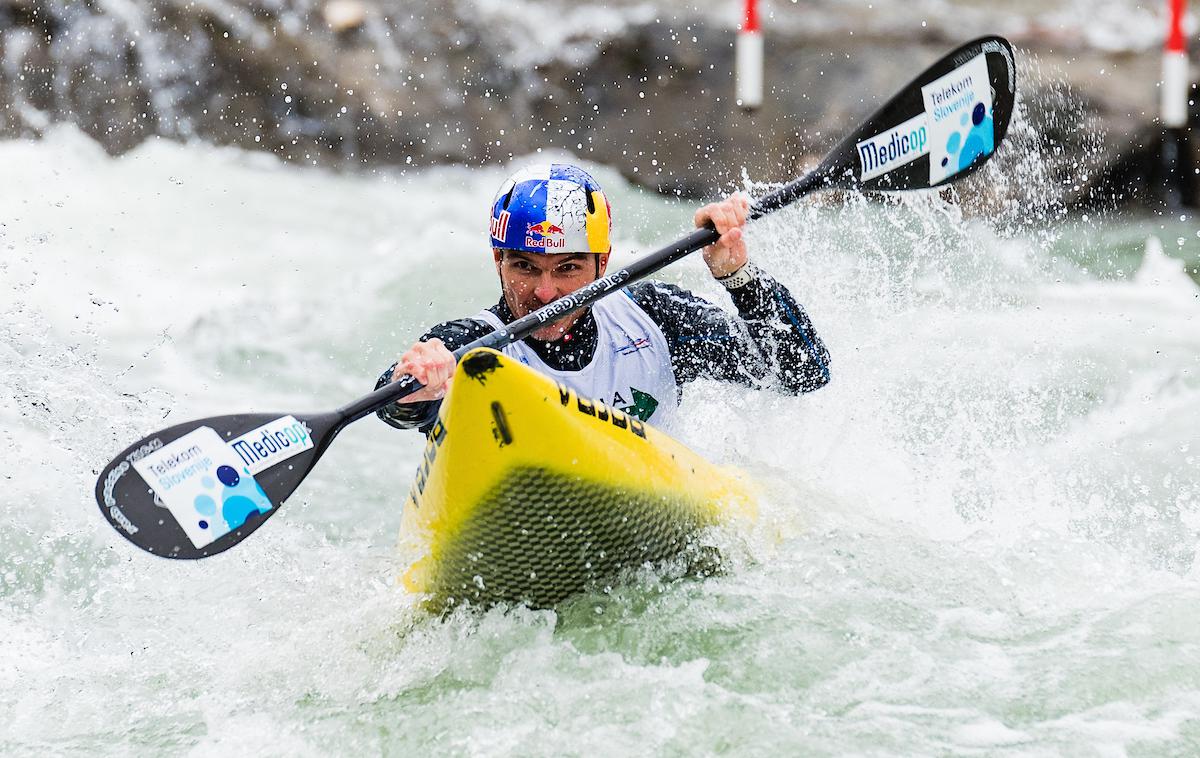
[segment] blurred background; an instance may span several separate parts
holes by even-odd
[[[541,148],[560,148],[615,168],[631,181],[662,192],[698,195],[741,182],[741,168],[760,181],[786,180],[828,147],[829,136],[849,127],[928,62],[955,44],[989,32],[1006,36],[1022,51],[1021,93],[1026,115],[1048,147],[1046,158],[1070,186],[1070,204],[1196,204],[1194,147],[1185,139],[1163,163],[1160,83],[1173,6],[1184,18],[1185,41],[1196,35],[1183,0],[726,0],[613,0],[599,4],[538,0],[0,0],[0,136],[36,137],[56,123],[71,123],[117,155],[155,136],[266,151],[290,162],[351,169],[502,162]],[[761,106],[741,109],[735,87],[736,39],[749,20],[765,48]],[[1187,117],[1196,122],[1194,78],[1185,65]]]

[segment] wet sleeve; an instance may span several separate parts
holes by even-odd
[[[829,354],[805,311],[786,288],[760,271],[756,278],[741,287],[728,291],[739,314],[734,316],[710,302],[676,286],[657,282],[638,283],[629,288],[632,297],[662,328],[670,346],[672,363],[679,385],[702,377],[730,381],[750,386],[771,385],[786,393],[797,394],[818,389],[829,382]]]
[[[427,435],[436,420],[441,403],[441,399],[416,403],[406,403],[394,402],[378,410],[377,414],[385,423],[400,429],[418,429]],[[437,325],[421,336],[418,341],[427,341],[433,338],[438,338],[452,351],[457,349],[493,331],[493,327],[485,322],[474,319],[459,319]],[[375,386],[376,390],[391,382],[397,364],[393,364],[381,374]]]

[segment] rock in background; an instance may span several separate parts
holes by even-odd
[[[1103,165],[1154,163],[1147,137],[1157,108],[1158,44],[1165,20],[1132,0],[1012,2],[999,9],[968,0],[883,0],[870,4],[833,0],[775,3],[764,8],[767,98],[762,110],[745,114],[733,104],[733,42],[739,4],[615,1],[604,6],[537,0],[431,0],[419,3],[372,0],[0,0],[0,134],[33,138],[55,122],[72,122],[116,155],[154,136],[267,150],[289,161],[344,168],[494,162],[550,147],[614,166],[631,179],[659,191],[699,196],[742,183],[744,176],[771,182],[794,176],[897,88],[952,46],[984,33],[1006,34],[1022,51],[1021,108],[1035,135],[1028,146],[1073,196],[1108,202],[1154,199],[1129,189],[1129,171],[1114,178]]]

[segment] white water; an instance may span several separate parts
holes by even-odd
[[[497,294],[485,249],[485,207],[504,169],[443,169],[387,178],[340,177],[230,151],[154,142],[116,161],[70,130],[39,143],[0,142],[0,445],[6,450],[0,469],[0,752],[7,754],[588,754],[1128,755],[1200,751],[1200,574],[1195,562],[1200,524],[1200,289],[1156,245],[1143,263],[1146,236],[1193,265],[1200,254],[1195,222],[1093,219],[1037,228],[1012,221],[1039,209],[1004,207],[998,229],[930,195],[893,205],[806,205],[765,220],[751,232],[755,257],[804,302],[833,353],[834,384],[800,399],[702,383],[685,396],[686,440],[710,456],[747,467],[766,487],[764,528],[727,576],[670,582],[651,575],[608,596],[585,596],[553,613],[516,610],[429,620],[393,584],[392,540],[421,441],[367,418],[344,433],[292,501],[253,537],[216,559],[178,564],[141,553],[108,528],[92,500],[95,472],[129,441],[179,419],[247,410],[324,410],[358,396],[426,324],[471,312]],[[645,250],[685,230],[692,208],[647,196],[600,167],[614,204],[620,247]],[[722,299],[694,260],[663,276]]]

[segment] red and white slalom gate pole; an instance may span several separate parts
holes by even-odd
[[[741,107],[747,109],[756,109],[761,106],[763,98],[763,43],[759,27],[758,18],[757,0],[744,0],[743,21],[739,28],[736,43],[736,100]]]
[[[1170,25],[1164,48],[1162,68],[1161,115],[1164,127],[1175,129],[1180,129],[1186,127],[1188,116],[1188,105],[1190,84],[1189,77],[1189,64],[1183,28],[1183,18],[1187,0],[1168,0],[1170,7]]]
[[[1197,204],[1196,186],[1187,131],[1189,112],[1190,77],[1189,64],[1183,27],[1186,0],[1169,0],[1170,24],[1164,47],[1161,89],[1161,116],[1163,131],[1160,153],[1162,165],[1162,198],[1168,208],[1174,209]]]

